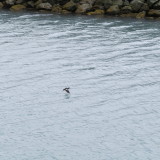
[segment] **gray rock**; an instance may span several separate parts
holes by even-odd
[[[112,0],[104,0],[104,7],[107,9],[113,5],[113,4]]]
[[[115,5],[122,6],[123,5],[123,1],[121,0],[112,0],[112,4]]]
[[[149,16],[156,17],[160,17],[160,10],[156,10],[153,9],[149,10],[148,15]]]
[[[152,8],[155,9],[160,9],[160,0],[158,3],[154,4]]]
[[[147,0],[147,3],[149,6],[150,7],[154,4],[158,2],[160,0]]]
[[[25,2],[24,0],[16,0],[16,4],[21,4]]]
[[[149,11],[149,7],[147,3],[144,3],[141,8],[140,11]]]
[[[125,6],[121,9],[121,13],[128,14],[126,13],[131,13],[132,11],[132,10],[131,6]]]
[[[77,10],[75,12],[79,14],[85,13],[89,11],[90,9],[91,11],[92,5],[91,5],[87,3],[83,3],[85,4],[80,4],[77,6]]]
[[[28,7],[34,8],[34,2],[32,1],[28,1],[27,3]]]
[[[74,12],[77,8],[76,2],[75,4],[72,0],[71,1],[67,3],[63,6],[63,10],[64,9],[68,11]]]
[[[145,18],[146,14],[146,11],[141,11],[143,12],[138,13],[136,17],[136,18],[141,19],[141,18]]]
[[[56,4],[63,5],[70,1],[71,0],[54,0],[55,5]]]
[[[11,6],[15,4],[16,1],[14,0],[6,0],[6,2],[5,0],[6,4]]]
[[[111,15],[116,15],[120,13],[120,10],[118,5],[114,5],[112,6],[108,9],[107,9],[106,13],[110,14]]]
[[[52,9],[52,5],[49,3],[41,3],[37,5],[36,8],[38,9],[51,10]]]
[[[123,2],[123,6],[129,6],[129,1],[128,0],[124,0]]]
[[[4,5],[2,4],[4,3],[0,2],[0,9],[2,9]]]
[[[134,0],[130,3],[131,9],[132,7],[133,12],[139,12],[144,3],[144,0]]]
[[[82,0],[78,3],[81,4],[88,4],[93,5],[95,1],[96,0]]]

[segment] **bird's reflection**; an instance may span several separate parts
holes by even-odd
[[[70,94],[64,94],[64,98],[67,99],[71,98],[70,97]]]

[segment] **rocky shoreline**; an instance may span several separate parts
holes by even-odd
[[[79,14],[94,15],[108,15],[126,17],[143,18],[160,19],[160,0],[0,0],[0,9],[8,9],[12,11],[31,10],[47,11],[49,12],[66,14],[71,13]]]

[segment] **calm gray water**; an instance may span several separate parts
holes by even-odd
[[[1,11],[0,14],[0,160],[159,160],[160,154],[160,43],[160,22],[143,20],[77,16],[66,16],[46,14],[30,13],[16,13]],[[70,87],[71,94],[67,95],[62,91],[64,87]]]

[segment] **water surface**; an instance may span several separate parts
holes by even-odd
[[[100,17],[78,16],[68,15],[64,16],[60,15],[1,11],[0,14],[0,159],[5,160],[143,160],[158,160],[160,156],[159,148],[160,148],[160,84],[160,28],[159,30],[160,22],[156,21]],[[67,95],[62,91],[64,87],[70,87],[71,94]]]

